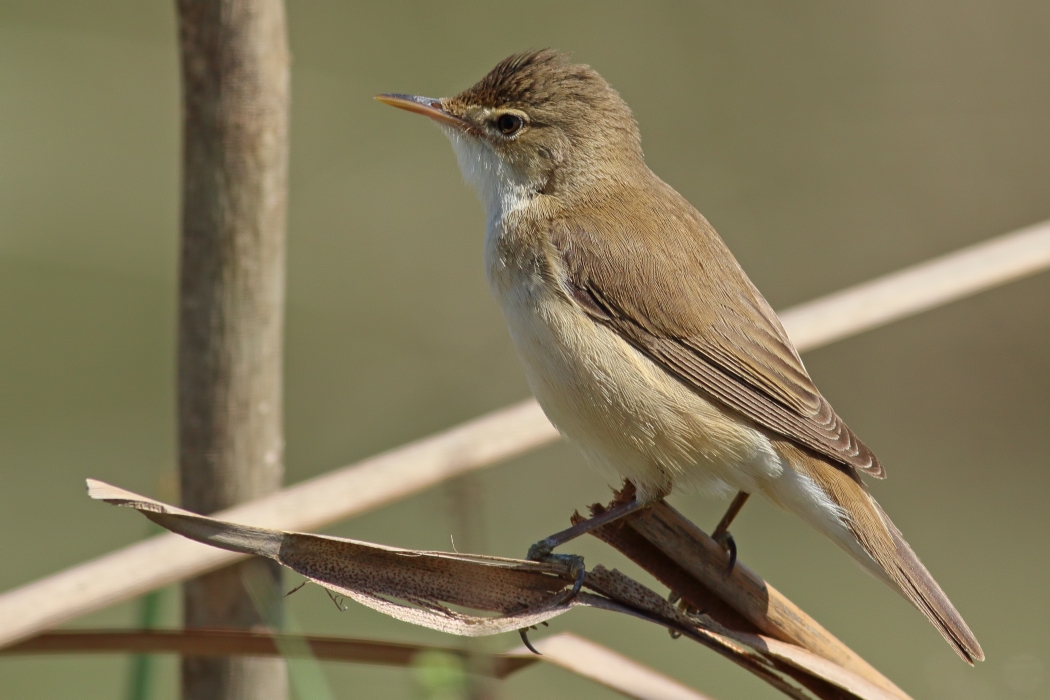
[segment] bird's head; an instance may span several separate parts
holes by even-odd
[[[542,194],[565,198],[604,181],[615,179],[643,162],[637,126],[631,111],[616,91],[591,67],[570,62],[566,55],[549,49],[512,55],[498,64],[475,85],[453,97],[435,98],[389,93],[376,97],[381,102],[431,117],[450,136],[465,178],[476,186],[483,201],[490,207],[503,205],[498,201],[512,191],[515,196]]]

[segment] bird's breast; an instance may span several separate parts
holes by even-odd
[[[607,327],[593,321],[557,285],[557,272],[545,258],[542,243],[529,244],[521,232],[500,225],[487,236],[486,259],[491,289],[498,300],[533,393],[554,425],[584,452],[590,462],[604,471],[631,478],[646,495],[658,496],[669,492],[675,484],[687,484],[718,493],[753,485],[753,479],[780,470],[779,460],[764,436],[685,387]]]

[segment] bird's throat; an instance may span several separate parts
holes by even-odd
[[[451,142],[463,177],[475,190],[485,210],[489,229],[503,221],[506,216],[527,206],[536,194],[538,186],[516,171],[514,167],[506,162],[483,140],[455,129],[446,127],[445,131]]]

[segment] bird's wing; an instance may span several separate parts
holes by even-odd
[[[553,222],[550,239],[560,260],[565,291],[597,322],[609,327],[669,373],[705,397],[712,398],[763,427],[831,459],[880,478],[885,474],[875,455],[852,433],[816,388],[775,313],[749,280],[708,222],[682,198],[667,186],[665,194],[655,202],[645,198],[629,206],[596,208]]]

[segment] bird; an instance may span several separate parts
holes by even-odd
[[[890,586],[922,612],[964,661],[972,665],[985,656],[974,634],[867,488],[861,474],[882,479],[885,471],[876,456],[843,422],[813,382],[781,322],[709,222],[690,203],[646,166],[637,120],[623,98],[593,69],[552,48],[509,55],[472,87],[452,97],[435,98],[393,93],[376,96],[381,102],[430,117],[449,137],[464,179],[475,188],[486,213],[484,259],[489,286],[500,307],[531,390],[550,421],[597,469],[629,479],[637,489],[636,503],[649,505],[681,487],[736,498],[729,521],[749,494],[759,494],[827,536],[870,573]]]

